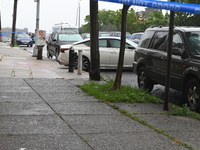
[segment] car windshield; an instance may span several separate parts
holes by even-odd
[[[69,31],[79,33],[79,29],[77,28],[64,28],[61,30],[65,31]]]
[[[193,32],[186,32],[186,37],[188,42],[189,48],[190,46],[191,52],[195,55],[200,55],[200,31],[197,31]]]
[[[29,38],[31,37],[27,34],[18,34],[17,37],[20,38]]]
[[[79,41],[83,39],[80,34],[59,34],[59,40],[62,41],[72,42],[75,41]]]

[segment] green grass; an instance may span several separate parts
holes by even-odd
[[[129,86],[121,85],[120,89],[115,91],[113,90],[112,89],[114,82],[113,84],[113,80],[110,80],[105,83],[101,84],[98,82],[92,81],[88,83],[82,84],[84,85],[79,85],[80,88],[87,93],[103,101],[104,102],[114,102],[119,103],[117,102],[134,103],[161,103],[161,100],[145,91],[137,88],[133,88]]]
[[[170,115],[185,116],[192,117],[192,118],[200,120],[200,116],[199,113],[193,112],[195,111],[190,111],[190,109],[186,104],[181,107],[177,107],[179,106],[172,105],[169,112],[166,114]]]

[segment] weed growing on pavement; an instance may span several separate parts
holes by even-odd
[[[117,110],[122,114],[127,116],[133,120],[138,122],[139,123],[148,127],[160,134],[162,134],[172,140],[176,143],[178,143],[178,144],[183,146],[189,149],[194,150],[196,150],[190,145],[189,145],[170,135],[163,130],[157,128],[149,124],[145,121],[140,119],[127,111],[119,108],[119,107],[113,104],[108,104],[109,106]]]
[[[121,85],[120,89],[116,91],[112,90],[112,87],[114,83],[113,80],[108,80],[108,81],[102,84],[99,83],[94,81],[88,82],[82,85],[79,85],[80,88],[87,93],[103,101],[104,102],[117,102],[136,103],[161,103],[161,99],[160,101],[156,96],[152,95],[145,91],[137,88],[133,88],[129,86]]]
[[[189,110],[191,109],[185,104],[186,105],[181,106],[183,107],[177,107],[179,106],[172,105],[170,110],[169,113],[166,114],[171,115],[185,116],[192,117],[192,118],[200,120],[200,115],[197,113]]]

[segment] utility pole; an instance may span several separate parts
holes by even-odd
[[[1,4],[0,6],[0,42],[2,42],[2,32],[1,19]]]
[[[36,24],[35,35],[35,39],[36,37],[36,33],[39,28],[39,17],[40,11],[39,13],[40,7],[40,0],[34,0],[34,2],[37,2],[37,6],[36,19]],[[37,57],[38,51],[38,50],[37,46],[34,46],[33,53],[32,57]],[[35,40],[36,42],[36,39]]]
[[[13,20],[12,29],[12,33],[11,46],[14,47],[15,41],[15,35],[16,27],[16,23],[17,9],[17,4],[18,0],[14,0],[14,4],[13,13]]]
[[[171,69],[172,51],[171,53],[172,49],[173,38],[174,28],[174,19],[175,13],[174,11],[170,11],[170,16],[169,31],[168,43],[167,56],[167,72],[166,76],[165,89],[165,97],[163,109],[164,110],[168,111],[169,109],[168,102],[169,104],[169,94],[170,84],[171,78],[170,80],[171,70]],[[171,2],[175,2],[175,0],[171,0]]]

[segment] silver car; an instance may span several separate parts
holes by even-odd
[[[119,55],[120,49],[121,38],[119,37],[99,37],[99,43],[100,63],[100,67],[103,68],[113,68],[113,69],[117,68]],[[89,38],[75,43],[72,44],[74,45],[62,45],[60,49],[60,54],[59,52],[58,60],[59,64],[68,66],[67,65],[69,64],[69,50],[71,46],[73,47],[74,51],[78,53],[78,50],[82,50],[82,60],[83,70],[88,71],[90,67],[91,60],[90,59],[90,47],[91,43]],[[137,46],[137,44],[127,39],[126,42],[125,49],[124,64],[124,68],[132,68],[134,59],[135,49]],[[75,62],[79,61],[78,60],[78,56],[75,57]]]

